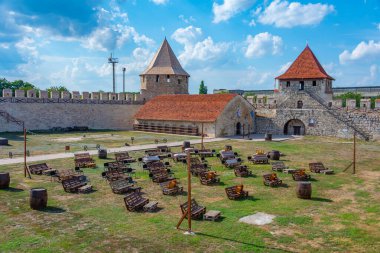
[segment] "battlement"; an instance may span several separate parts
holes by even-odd
[[[89,104],[143,104],[144,102],[141,98],[141,94],[137,93],[137,94],[126,93],[90,92],[85,91],[81,93],[77,91],[70,92],[66,91],[61,92],[55,91],[47,92],[49,91],[42,90],[36,91],[38,90],[15,90],[14,95],[11,89],[3,89],[2,96],[0,99],[0,103],[8,102],[15,103],[66,103]]]

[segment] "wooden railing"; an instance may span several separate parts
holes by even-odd
[[[150,125],[138,124],[133,124],[133,129],[137,131],[153,132],[164,133],[174,134],[187,135],[192,135],[196,136],[199,135],[198,127],[186,127],[166,126]]]

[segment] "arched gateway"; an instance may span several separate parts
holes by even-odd
[[[284,126],[284,134],[287,135],[305,135],[305,126],[303,122],[301,120],[297,119],[293,119],[286,122],[286,124]]]

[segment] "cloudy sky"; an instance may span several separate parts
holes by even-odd
[[[336,79],[335,86],[357,86],[380,85],[380,0],[334,0],[307,1],[263,0],[107,0],[0,0],[0,76],[10,80],[21,79],[31,82],[42,89],[54,85],[63,85],[72,90],[85,91],[112,90],[112,70],[106,59],[112,51],[120,62],[117,66],[117,90],[121,91],[122,81],[122,67],[126,67],[127,89],[131,91],[139,91],[139,75],[147,65],[164,38],[166,36],[182,65],[191,76],[189,89],[193,93],[197,92],[200,81],[204,80],[210,90],[217,88],[244,89],[272,89],[274,84],[274,77],[283,72],[308,43],[328,73]]]

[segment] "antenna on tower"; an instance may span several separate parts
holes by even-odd
[[[113,93],[117,92],[116,91],[115,78],[115,66],[117,62],[118,64],[118,58],[114,58],[112,54],[112,52],[110,56],[108,59],[108,63],[111,63],[113,68]]]

